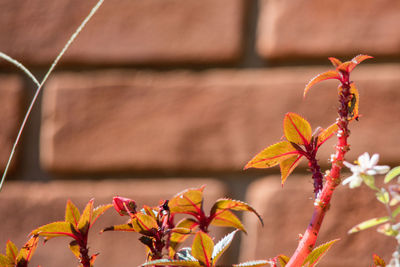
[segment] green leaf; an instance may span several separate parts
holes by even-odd
[[[172,231],[170,238],[169,254],[170,258],[173,258],[179,245],[187,239],[190,235],[191,234],[180,233],[173,230],[176,228],[181,228],[188,229],[192,232],[195,227],[197,227],[198,223],[193,219],[189,218],[185,218],[178,222],[176,226]]]
[[[304,90],[304,98],[308,92],[310,88],[319,82],[330,79],[339,79],[340,77],[338,72],[336,71],[331,70],[320,74],[319,74],[310,80],[308,84],[306,86]]]
[[[218,242],[214,247],[212,255],[212,265],[215,266],[218,260],[224,252],[225,252],[232,242],[234,237],[238,230],[235,230],[227,235]]]
[[[389,205],[392,206],[393,206],[397,205],[400,201],[400,200],[396,199],[397,198],[392,198],[390,201]]]
[[[290,112],[285,115],[284,122],[284,132],[286,139],[290,142],[292,142],[299,145],[305,145],[310,143],[312,135],[312,130],[310,125],[308,121],[299,115],[295,113]]]
[[[150,266],[148,265],[155,266],[180,266],[197,267],[201,266],[199,262],[197,261],[186,261],[180,260],[162,259],[157,259],[159,260],[155,260],[142,264],[142,266]]]
[[[361,176],[365,184],[373,190],[378,190],[380,189],[375,186],[375,180],[374,176],[363,174],[361,174]]]
[[[70,223],[74,225],[75,226],[77,226],[80,218],[80,213],[77,207],[73,204],[71,200],[68,200],[66,206],[65,217],[65,221]]]
[[[248,204],[244,202],[227,198],[221,198],[216,201],[211,209],[210,216],[210,217],[214,217],[219,216],[219,214],[226,210],[245,211],[251,212],[255,214],[263,225],[263,221],[261,217],[254,208],[253,208]]]
[[[214,244],[211,237],[207,234],[201,231],[198,231],[196,235],[192,244],[192,254],[200,263],[201,264],[207,267],[211,267],[212,265],[212,259],[211,259],[214,247]]]
[[[400,206],[398,206],[392,213],[392,217],[395,218],[399,213],[400,215]]]
[[[18,253],[18,249],[14,243],[12,241],[8,240],[6,244],[6,256],[9,260],[11,263],[11,261],[15,263]]]
[[[95,208],[92,213],[91,223],[90,227],[94,224],[96,220],[110,208],[114,205],[110,204],[106,204],[108,205],[101,205]]]
[[[390,200],[389,193],[383,188],[382,187],[381,191],[377,192],[376,194],[377,200],[384,204],[388,204]]]
[[[194,215],[202,213],[203,192],[204,186],[200,187],[202,188],[196,188],[198,189],[193,188],[185,190],[181,192],[176,195],[169,201],[168,205],[171,213],[183,213],[190,214]]]
[[[386,267],[386,264],[384,260],[379,256],[375,254],[373,254],[373,257],[374,267]]]
[[[370,219],[363,222],[351,228],[348,232],[348,234],[354,233],[370,228],[381,224],[389,221],[389,217],[385,216],[386,217],[374,218]]]
[[[39,236],[32,236],[25,244],[21,249],[19,252],[16,260],[17,262],[17,266],[19,266],[18,264],[21,263],[28,263],[31,259],[37,247],[39,238],[37,237]]]
[[[75,240],[73,240],[73,241],[69,243],[69,247],[70,249],[77,259],[80,259],[80,248],[77,241]]]
[[[265,260],[253,260],[255,261],[250,261],[237,264],[234,264],[231,266],[236,267],[253,267],[268,266],[272,266],[271,263],[271,261]]]
[[[248,162],[244,168],[244,169],[253,168],[269,168],[277,165],[281,162],[295,155],[299,154],[297,150],[287,141],[283,141],[272,145],[268,147],[259,153]]]
[[[300,155],[296,155],[280,162],[281,179],[282,185],[283,185],[287,178],[294,170],[297,167],[300,162],[300,159],[303,157]]]
[[[389,236],[394,237],[398,235],[398,231],[394,230],[389,222],[384,224],[379,226],[377,230],[378,232],[387,235],[385,236]]]
[[[400,166],[398,166],[394,168],[389,171],[386,175],[384,179],[384,183],[388,183],[389,182],[396,177],[400,175]]]
[[[86,206],[79,220],[77,227],[81,233],[87,233],[91,224],[91,221],[93,209],[93,205],[94,199],[91,199]]]
[[[331,125],[326,129],[324,130],[318,135],[318,146],[322,145],[322,144],[336,133],[339,129],[337,123],[335,123]]]
[[[339,241],[339,239],[335,239],[321,245],[316,248],[308,255],[303,264],[308,266],[311,267],[315,266],[335,242]]]
[[[69,236],[73,238],[76,238],[72,230],[73,229],[73,225],[69,222],[59,221],[60,222],[55,222],[44,225],[34,230],[29,234],[32,235],[38,235],[51,238],[53,237],[64,236]]]

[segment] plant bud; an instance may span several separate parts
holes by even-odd
[[[136,204],[134,200],[127,198],[117,196],[113,198],[113,204],[116,211],[122,216],[126,215],[135,214],[136,212]]]

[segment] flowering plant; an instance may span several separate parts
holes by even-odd
[[[315,266],[330,248],[339,239],[334,239],[316,247],[317,238],[333,194],[338,185],[343,184],[355,189],[364,183],[376,193],[377,200],[384,204],[388,214],[384,217],[370,219],[355,226],[348,233],[353,233],[378,225],[378,231],[384,234],[395,238],[399,244],[388,266],[400,266],[400,223],[395,220],[400,211],[400,181],[395,185],[390,185],[388,189],[376,187],[374,176],[387,173],[384,179],[385,185],[400,175],[400,166],[389,171],[390,167],[377,165],[379,157],[376,153],[371,157],[366,153],[360,156],[355,164],[347,163],[344,158],[350,147],[347,140],[350,134],[349,126],[352,121],[359,119],[359,94],[354,82],[350,80],[350,75],[357,65],[373,57],[366,55],[358,55],[349,61],[343,62],[336,58],[329,58],[334,68],[316,76],[305,86],[304,97],[315,84],[328,79],[336,79],[340,83],[337,91],[339,103],[337,120],[324,128],[318,127],[313,131],[309,122],[301,116],[292,112],[286,114],[283,121],[284,140],[267,147],[251,159],[243,168],[268,168],[280,165],[282,186],[303,158],[307,160],[313,181],[313,191],[315,195],[312,218],[293,255],[289,257],[281,254],[268,259],[241,263],[234,266],[272,266],[276,267]],[[99,217],[113,206],[119,215],[127,217],[127,223],[105,227],[101,233],[116,231],[135,232],[140,235],[139,241],[146,247],[146,261],[142,266],[167,266],[214,267],[231,244],[238,231],[247,232],[245,227],[235,212],[244,211],[253,213],[263,222],[257,211],[248,204],[238,200],[223,198],[216,200],[209,212],[204,211],[203,186],[184,190],[168,200],[162,200],[158,206],[152,207],[145,205],[139,211],[135,200],[118,196],[113,198],[112,204],[101,205],[94,209],[94,199],[90,200],[81,213],[71,201],[67,201],[64,220],[43,225],[30,232],[28,241],[20,250],[9,240],[6,245],[6,254],[0,254],[0,267],[26,267],[38,246],[39,236],[47,241],[56,237],[67,237],[73,239],[69,243],[69,248],[79,261],[79,266],[92,267],[98,254],[89,254],[88,239],[90,230]],[[88,21],[102,4],[103,0],[99,1],[64,47],[41,82],[25,67],[19,62],[0,52],[0,57],[12,63],[25,72],[37,86],[36,92],[22,123],[0,183],[1,189],[23,129],[42,87],[62,56]],[[317,158],[317,151],[327,140],[337,135],[335,151],[330,160],[331,168],[322,173]],[[211,226],[235,228],[217,243],[208,231]],[[341,171],[343,166],[349,167],[353,174],[341,182]],[[387,266],[378,255],[373,256],[375,266]],[[184,248],[185,242],[192,238],[191,246]],[[177,215],[187,216],[176,222]]]
[[[377,165],[379,158],[379,154],[374,154],[371,158],[367,152],[358,157],[358,160],[353,164],[344,161],[344,165],[349,168],[353,175],[342,181],[343,185],[348,184],[351,189],[359,187],[364,184],[374,191],[375,191],[376,198],[383,206],[388,216],[373,218],[360,223],[353,227],[349,231],[350,234],[358,232],[372,227],[379,226],[377,229],[379,233],[395,238],[397,242],[397,246],[388,265],[377,255],[373,256],[375,266],[386,266],[395,267],[400,266],[400,221],[396,220],[397,215],[400,214],[400,166],[396,167],[392,169],[388,166]],[[385,174],[384,183],[386,185],[398,177],[397,184],[392,185],[388,185],[387,189],[384,187],[377,187],[375,176]]]

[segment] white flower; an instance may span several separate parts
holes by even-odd
[[[344,185],[349,184],[349,187],[352,188],[358,187],[363,183],[363,178],[367,178],[379,174],[384,174],[389,171],[390,167],[385,165],[376,165],[379,160],[379,155],[375,154],[370,158],[369,154],[366,152],[359,156],[357,162],[357,166],[347,162],[343,162],[345,166],[349,168],[353,175],[343,180],[342,184]]]

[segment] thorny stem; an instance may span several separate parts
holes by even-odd
[[[350,131],[348,130],[349,116],[349,102],[351,99],[349,73],[347,72],[341,72],[342,76],[341,83],[339,90],[339,105],[337,124],[339,128],[338,135],[338,139],[336,147],[336,153],[332,159],[331,168],[327,173],[325,177],[326,181],[320,193],[314,203],[314,211],[310,222],[295,252],[286,266],[289,267],[293,267],[302,266],[303,262],[313,249],[315,245],[319,232],[322,223],[325,215],[329,208],[332,195],[335,189],[340,183],[340,173],[346,152],[350,150],[347,141]]]

